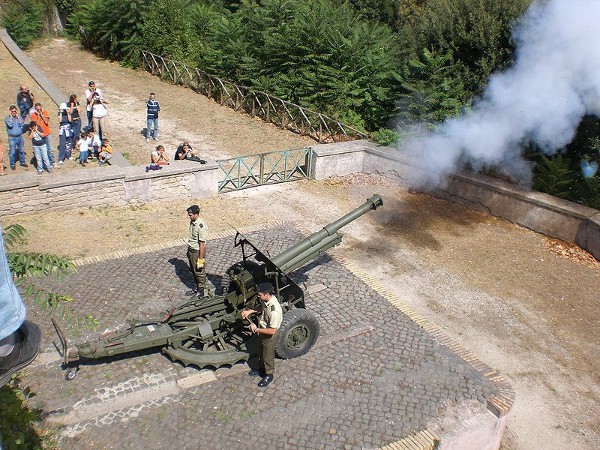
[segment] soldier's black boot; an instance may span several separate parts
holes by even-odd
[[[267,387],[273,380],[273,375],[265,375],[258,384],[258,387]]]

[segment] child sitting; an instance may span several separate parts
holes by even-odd
[[[95,134],[94,130],[89,130],[87,135],[88,139],[88,148],[89,152],[88,158],[93,159],[94,157],[98,158],[99,151],[102,145],[99,135]]]
[[[110,160],[112,157],[112,147],[109,142],[108,138],[105,138],[102,144],[100,153],[99,154],[99,164],[102,165],[106,164],[111,165]]]

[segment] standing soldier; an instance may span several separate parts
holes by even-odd
[[[204,297],[206,284],[205,257],[205,245],[208,235],[208,230],[206,225],[200,217],[200,209],[198,205],[193,205],[186,209],[190,220],[188,239],[188,246],[187,255],[190,268],[196,287],[185,294],[189,296],[195,295],[199,298]]]
[[[262,378],[258,385],[260,387],[266,387],[273,381],[274,375],[276,333],[281,325],[283,313],[278,300],[275,296],[272,284],[268,283],[260,283],[257,287],[257,295],[262,304],[256,310],[250,309],[242,311],[242,318],[246,319],[253,314],[261,314],[258,326],[251,322],[249,328],[253,333],[258,334],[261,343],[260,370],[250,370],[250,376],[261,376]]]
[[[158,119],[160,108],[159,102],[155,98],[155,94],[150,92],[149,98],[146,103],[147,109],[147,125],[146,140],[147,142],[152,134],[154,140],[158,142]]]

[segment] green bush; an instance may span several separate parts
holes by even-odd
[[[4,11],[1,23],[18,46],[23,49],[27,48],[36,39],[42,35],[45,15],[45,7],[40,1],[16,1],[9,2]]]
[[[534,170],[533,189],[552,195],[556,197],[569,200],[573,198],[577,181],[577,173],[571,169],[571,161],[560,154],[553,157],[549,157],[544,155],[540,155],[540,159]]]
[[[136,66],[140,65],[140,54],[143,42],[141,31],[149,4],[144,0],[132,0],[128,1],[114,0],[83,0],[75,4],[73,11],[69,16],[67,28],[70,34],[79,37],[83,45],[104,57],[122,61],[126,65]]]
[[[370,135],[371,139],[377,143],[381,145],[387,146],[391,146],[397,143],[401,139],[401,134],[393,130],[385,128],[381,128]]]
[[[409,24],[406,33],[415,37],[417,49],[424,48],[434,49],[443,54],[449,51],[454,55],[462,70],[462,78],[467,91],[474,95],[482,92],[491,74],[508,66],[513,61],[514,47],[512,40],[512,33],[515,22],[522,16],[533,0],[429,0],[423,3],[422,11],[413,24]]]
[[[470,102],[470,96],[464,88],[461,76],[461,65],[455,62],[451,51],[441,53],[424,49],[419,57],[411,59],[404,68],[402,74],[403,82],[399,102],[398,118],[405,127],[418,123],[420,127],[425,126],[431,128],[450,117],[458,115],[461,111]]]
[[[56,447],[51,435],[39,429],[37,425],[41,420],[41,411],[29,409],[27,404],[27,400],[35,395],[28,387],[21,387],[21,381],[14,376],[5,386],[0,388],[0,429],[0,447],[6,450],[31,449],[54,448]]]

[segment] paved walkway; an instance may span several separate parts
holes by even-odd
[[[348,267],[326,255],[294,273],[294,280],[307,290],[306,303],[321,322],[322,334],[316,346],[304,357],[277,362],[275,382],[265,391],[256,387],[256,380],[246,375],[247,365],[215,371],[183,368],[157,351],[82,367],[74,381],[65,381],[51,341],[56,340],[48,318],[30,308],[35,321],[43,324],[46,351],[24,379],[37,395],[32,401],[48,413],[47,424],[64,426],[60,431],[60,448],[170,448],[175,441],[180,449],[253,447],[259,437],[277,448],[378,448],[418,434],[430,436],[426,430],[435,429],[435,424],[455,416],[484,416],[510,390],[493,371],[473,359],[468,364],[464,358],[468,353],[455,346],[428,323],[404,313],[386,299],[385,291],[360,275],[360,268]],[[182,294],[192,283],[185,261],[184,245],[81,265],[77,272],[61,280],[43,279],[43,287],[74,297],[79,313],[93,313],[102,323],[100,329],[138,317],[157,317],[170,306],[185,300]],[[240,257],[229,236],[209,241],[208,270],[211,282],[218,287],[223,272]],[[282,224],[250,234],[254,243],[275,255],[300,239],[301,235]],[[79,342],[86,337],[70,329],[73,340]],[[410,448],[427,448],[414,442]]]

